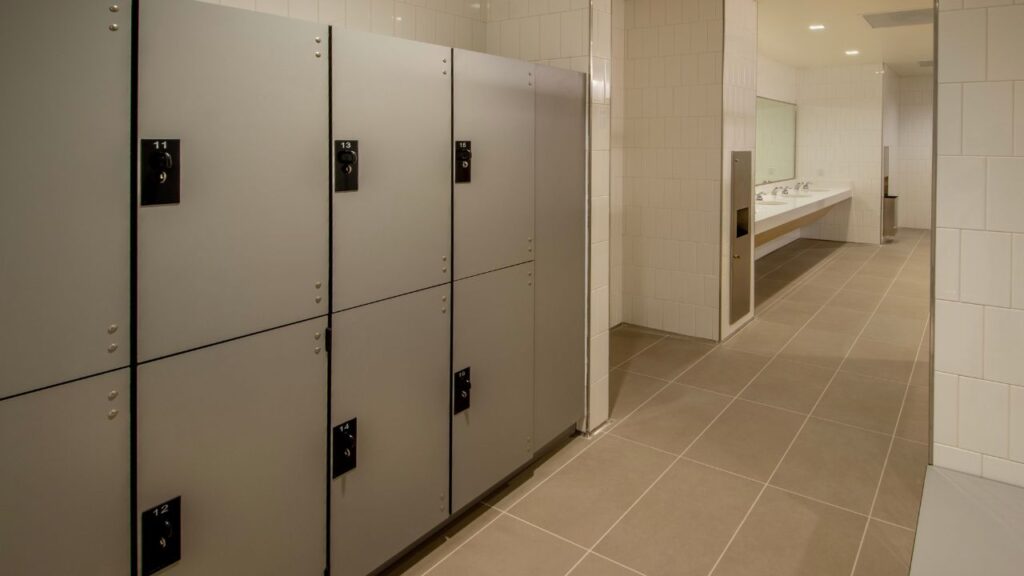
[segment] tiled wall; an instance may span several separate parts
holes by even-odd
[[[734,232],[731,222],[733,210],[731,205],[732,169],[731,155],[733,151],[750,151],[753,155],[756,145],[756,108],[757,86],[757,5],[755,0],[725,0],[723,76],[722,143],[723,151],[721,196],[722,200],[721,251],[721,336],[726,337],[753,317],[753,304],[748,313],[734,323],[730,322],[730,278],[733,262],[731,244],[731,238]],[[754,302],[754,285],[750,282],[750,303]],[[752,258],[750,262],[749,278],[754,278]]]
[[[889,172],[890,194],[899,193],[896,189],[898,168],[901,156],[900,139],[901,108],[900,101],[902,79],[894,73],[889,66],[884,66],[883,86],[882,145],[889,148]]]
[[[482,51],[486,49],[486,0],[412,0],[408,2],[393,0],[201,0],[207,2],[329,24],[342,27],[467,49]]]
[[[626,93],[624,80],[626,56],[625,5],[627,0],[612,0],[612,44],[611,75],[612,80],[611,99],[610,161],[611,165],[610,207],[611,215],[611,253],[610,276],[611,326],[624,322],[622,299],[623,294],[624,208],[624,164]]]
[[[797,70],[790,66],[779,62],[766,56],[759,54],[757,68],[757,96],[792,103],[797,103]]]
[[[934,464],[1024,486],[1024,285],[1024,33],[1024,5],[1013,5],[1010,0],[945,0],[941,2],[938,24],[938,89],[936,225],[935,364],[933,427],[934,428]]]
[[[819,221],[803,229],[803,237],[879,244],[881,229],[881,157],[883,82],[883,67],[878,64],[807,69],[798,71],[798,103],[797,174],[799,179],[852,181],[854,188],[852,202],[839,204]]]
[[[622,317],[625,322],[716,340],[719,335],[719,283],[722,155],[722,98],[723,0],[625,0],[625,36],[624,203]]]
[[[590,7],[589,0],[479,0],[487,3],[487,15],[486,52],[493,54],[561,67],[583,72],[589,72],[590,35],[589,31]],[[605,15],[610,15],[610,7],[606,3]],[[595,7],[601,3],[596,1]]]
[[[932,225],[932,141],[934,76],[909,76],[901,78],[899,100],[899,139],[896,163],[891,164],[890,171],[894,191],[899,194],[898,223],[900,227],[927,229]]]

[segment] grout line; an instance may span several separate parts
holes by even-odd
[[[829,389],[849,355],[856,345],[857,341],[866,328],[866,323],[854,340],[849,350],[846,351],[842,362],[838,365],[829,382],[822,390],[810,412],[805,418],[799,429],[790,442],[782,456],[777,463],[767,481],[749,508],[741,521],[734,531],[726,545],[722,550],[708,574],[713,574],[732,545],[740,531],[744,525],[774,477],[775,476],[805,428],[807,423],[811,418],[810,413],[813,413]],[[871,258],[865,260],[843,286],[846,286],[852,279],[857,277],[859,273],[883,248],[880,245],[872,254]],[[892,286],[896,280],[897,273],[890,281],[888,287],[877,304],[872,312],[868,322],[870,323],[870,319],[878,310]],[[825,307],[842,289],[842,286],[833,296],[829,298],[819,311]],[[801,332],[807,325],[806,323],[797,333]],[[915,247],[920,241],[920,237],[915,242]],[[817,311],[808,323],[819,313]],[[869,515],[866,525],[871,520]],[[905,259],[903,266],[907,265]]]
[[[703,437],[706,432],[716,423],[724,412],[725,412],[736,402],[737,398],[735,397],[718,412],[718,413],[686,447],[676,458],[644,491],[633,502],[600,537],[590,549],[591,553],[595,547],[602,542],[614,529],[659,482],[683,457],[686,452]],[[773,358],[779,354],[785,347],[789,345],[804,328],[814,319],[824,306],[824,304],[819,310],[814,313],[804,324],[791,335],[775,354]],[[768,362],[752,377],[748,381],[744,388],[739,391],[738,394],[742,394],[750,385],[772,362]],[[737,530],[733,533],[732,537],[719,557],[715,564],[715,568],[728,548],[739,529],[737,526]],[[754,502],[755,505],[757,501],[763,493],[767,483],[762,486],[762,488]],[[750,510],[749,509],[744,517],[743,521],[745,521],[753,507],[753,503]],[[578,562],[568,571],[567,576],[582,560],[581,558],[580,562]],[[792,445],[800,431],[798,430],[797,434],[791,442],[789,447],[792,447]],[[782,462],[781,458],[779,462],[776,466],[776,471]],[[866,260],[858,269],[858,272],[867,262]],[[809,420],[809,415],[805,417],[804,423],[805,425],[808,418]],[[692,366],[696,365],[696,362],[686,369],[689,370]],[[873,252],[877,254],[877,249]],[[835,297],[835,293],[830,299]],[[717,346],[711,349],[717,349]],[[838,373],[838,367],[835,372]],[[744,523],[741,521],[740,526]],[[623,417],[623,421],[627,420]],[[774,472],[773,470],[772,476],[774,476]],[[824,395],[824,389],[822,393]],[[827,390],[827,385],[825,389]],[[801,426],[801,431],[803,427]],[[769,477],[769,482],[771,478]],[[783,456],[784,459],[785,454]]]
[[[914,373],[917,369],[917,362],[920,356],[924,340],[928,332],[928,323],[926,322],[921,335],[914,360],[914,365],[904,393],[897,419],[897,424],[890,442],[869,510],[869,519],[864,528],[851,569],[851,576],[855,573],[870,524],[874,514],[883,481],[891,459],[899,427],[906,405],[910,390],[910,383],[913,379]]]
[[[625,360],[614,366],[609,368],[609,373],[614,370],[618,369],[622,366],[634,359],[648,350],[668,337],[667,335],[661,335],[658,339],[642,349],[636,353],[630,356]]]

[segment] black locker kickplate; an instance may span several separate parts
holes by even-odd
[[[142,206],[170,204],[178,204],[180,200],[180,167],[181,163],[180,148],[180,140],[174,139],[143,139],[141,143],[140,155],[141,169],[141,189],[140,200]]]
[[[358,190],[359,168],[359,140],[336,140],[334,147],[335,184],[334,192],[349,192]]]
[[[470,408],[471,398],[471,370],[469,366],[455,373],[453,386],[454,388],[453,414],[457,414]]]
[[[357,419],[354,418],[333,428],[332,435],[333,461],[333,470],[332,477],[335,478],[357,467]]]
[[[455,146],[455,182],[460,183],[471,182],[472,152],[472,146],[471,141],[456,141]]]
[[[149,576],[179,561],[181,557],[181,497],[180,496],[142,512],[142,576]]]

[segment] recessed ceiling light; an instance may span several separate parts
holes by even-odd
[[[845,51],[845,55],[852,56],[859,55],[861,51],[853,49],[855,50],[849,50]]]
[[[824,30],[826,28],[825,25],[821,24],[812,24],[808,26],[809,30],[816,31]]]

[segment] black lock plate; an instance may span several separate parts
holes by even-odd
[[[180,168],[181,164],[180,149],[180,139],[142,139],[140,153],[141,171],[141,193],[140,198],[142,206],[172,204],[178,204],[180,200]]]
[[[471,141],[456,141],[455,146],[455,182],[460,183],[471,182],[472,154],[472,148]]]
[[[456,372],[454,377],[453,392],[454,397],[453,402],[453,414],[457,414],[470,408],[471,396],[471,371],[470,366]]]
[[[336,140],[334,146],[335,192],[349,192],[358,190],[359,162],[359,140]]]
[[[181,557],[181,497],[179,496],[158,505],[142,513],[142,576],[149,576],[179,561]]]
[[[354,418],[333,428],[332,432],[333,466],[332,478],[336,478],[357,467],[357,419]]]

